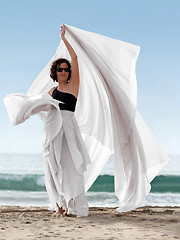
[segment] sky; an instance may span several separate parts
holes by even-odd
[[[180,44],[180,0],[113,0],[109,1],[95,0],[70,0],[66,1],[58,0],[0,0],[0,116],[0,153],[42,153],[42,136],[43,125],[38,116],[33,116],[21,125],[15,126],[11,126],[3,100],[5,95],[11,93],[26,93],[28,89],[41,71],[53,56],[60,42],[59,31],[60,25],[64,23],[75,27],[107,36],[137,45],[141,48],[136,67],[138,94],[138,110],[157,140],[168,154],[180,154]]]

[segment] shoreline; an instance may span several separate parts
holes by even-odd
[[[141,207],[131,211],[123,213],[116,212],[116,207],[89,207],[89,216],[79,218],[56,215],[46,207],[28,207],[14,206],[0,205],[0,239],[2,240],[14,239],[62,239],[64,238],[73,240],[74,239],[129,239],[180,239],[180,206],[174,207],[147,206]]]

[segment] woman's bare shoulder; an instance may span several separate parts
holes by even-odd
[[[54,88],[51,88],[48,92],[51,96],[53,92],[53,90],[57,87],[52,87]]]

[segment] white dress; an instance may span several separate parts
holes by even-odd
[[[22,123],[33,115],[42,112],[46,113],[46,117],[44,120],[43,143],[43,153],[45,176],[45,185],[50,201],[48,210],[55,211],[56,209],[56,201],[62,209],[68,208],[68,214],[75,214],[77,217],[88,216],[88,211],[89,209],[87,200],[85,194],[85,190],[84,173],[87,169],[87,165],[91,162],[89,155],[83,140],[73,112],[66,110],[59,110],[59,103],[63,102],[54,99],[47,93],[35,96],[28,96],[24,94],[11,94],[7,95],[4,101],[7,108],[10,120],[13,126]]]
[[[48,147],[44,149],[44,155],[45,177],[45,183],[49,198],[50,202],[49,210],[55,210],[56,206],[56,201],[62,209],[68,208],[68,213],[77,215],[78,216],[88,216],[88,203],[86,199],[85,192],[84,174],[84,170],[85,160],[90,162],[89,156],[82,138],[73,112],[65,110],[61,110],[63,124],[61,130]]]

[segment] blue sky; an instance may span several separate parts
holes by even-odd
[[[93,0],[71,0],[67,1],[55,0],[0,0],[0,7],[0,105],[0,153],[6,152],[25,153],[41,153],[41,137],[43,125],[40,119],[35,115],[21,125],[17,126],[11,126],[8,117],[3,101],[3,97],[7,94],[17,92],[26,93],[31,84],[40,72],[53,56],[60,42],[59,31],[59,27],[63,23],[79,28],[97,33],[134,44],[139,45],[141,49],[136,68],[138,89],[138,110],[153,133],[158,141],[168,153],[175,154],[180,154],[180,49],[179,45],[180,41],[180,0],[122,0],[113,0],[109,1]]]

